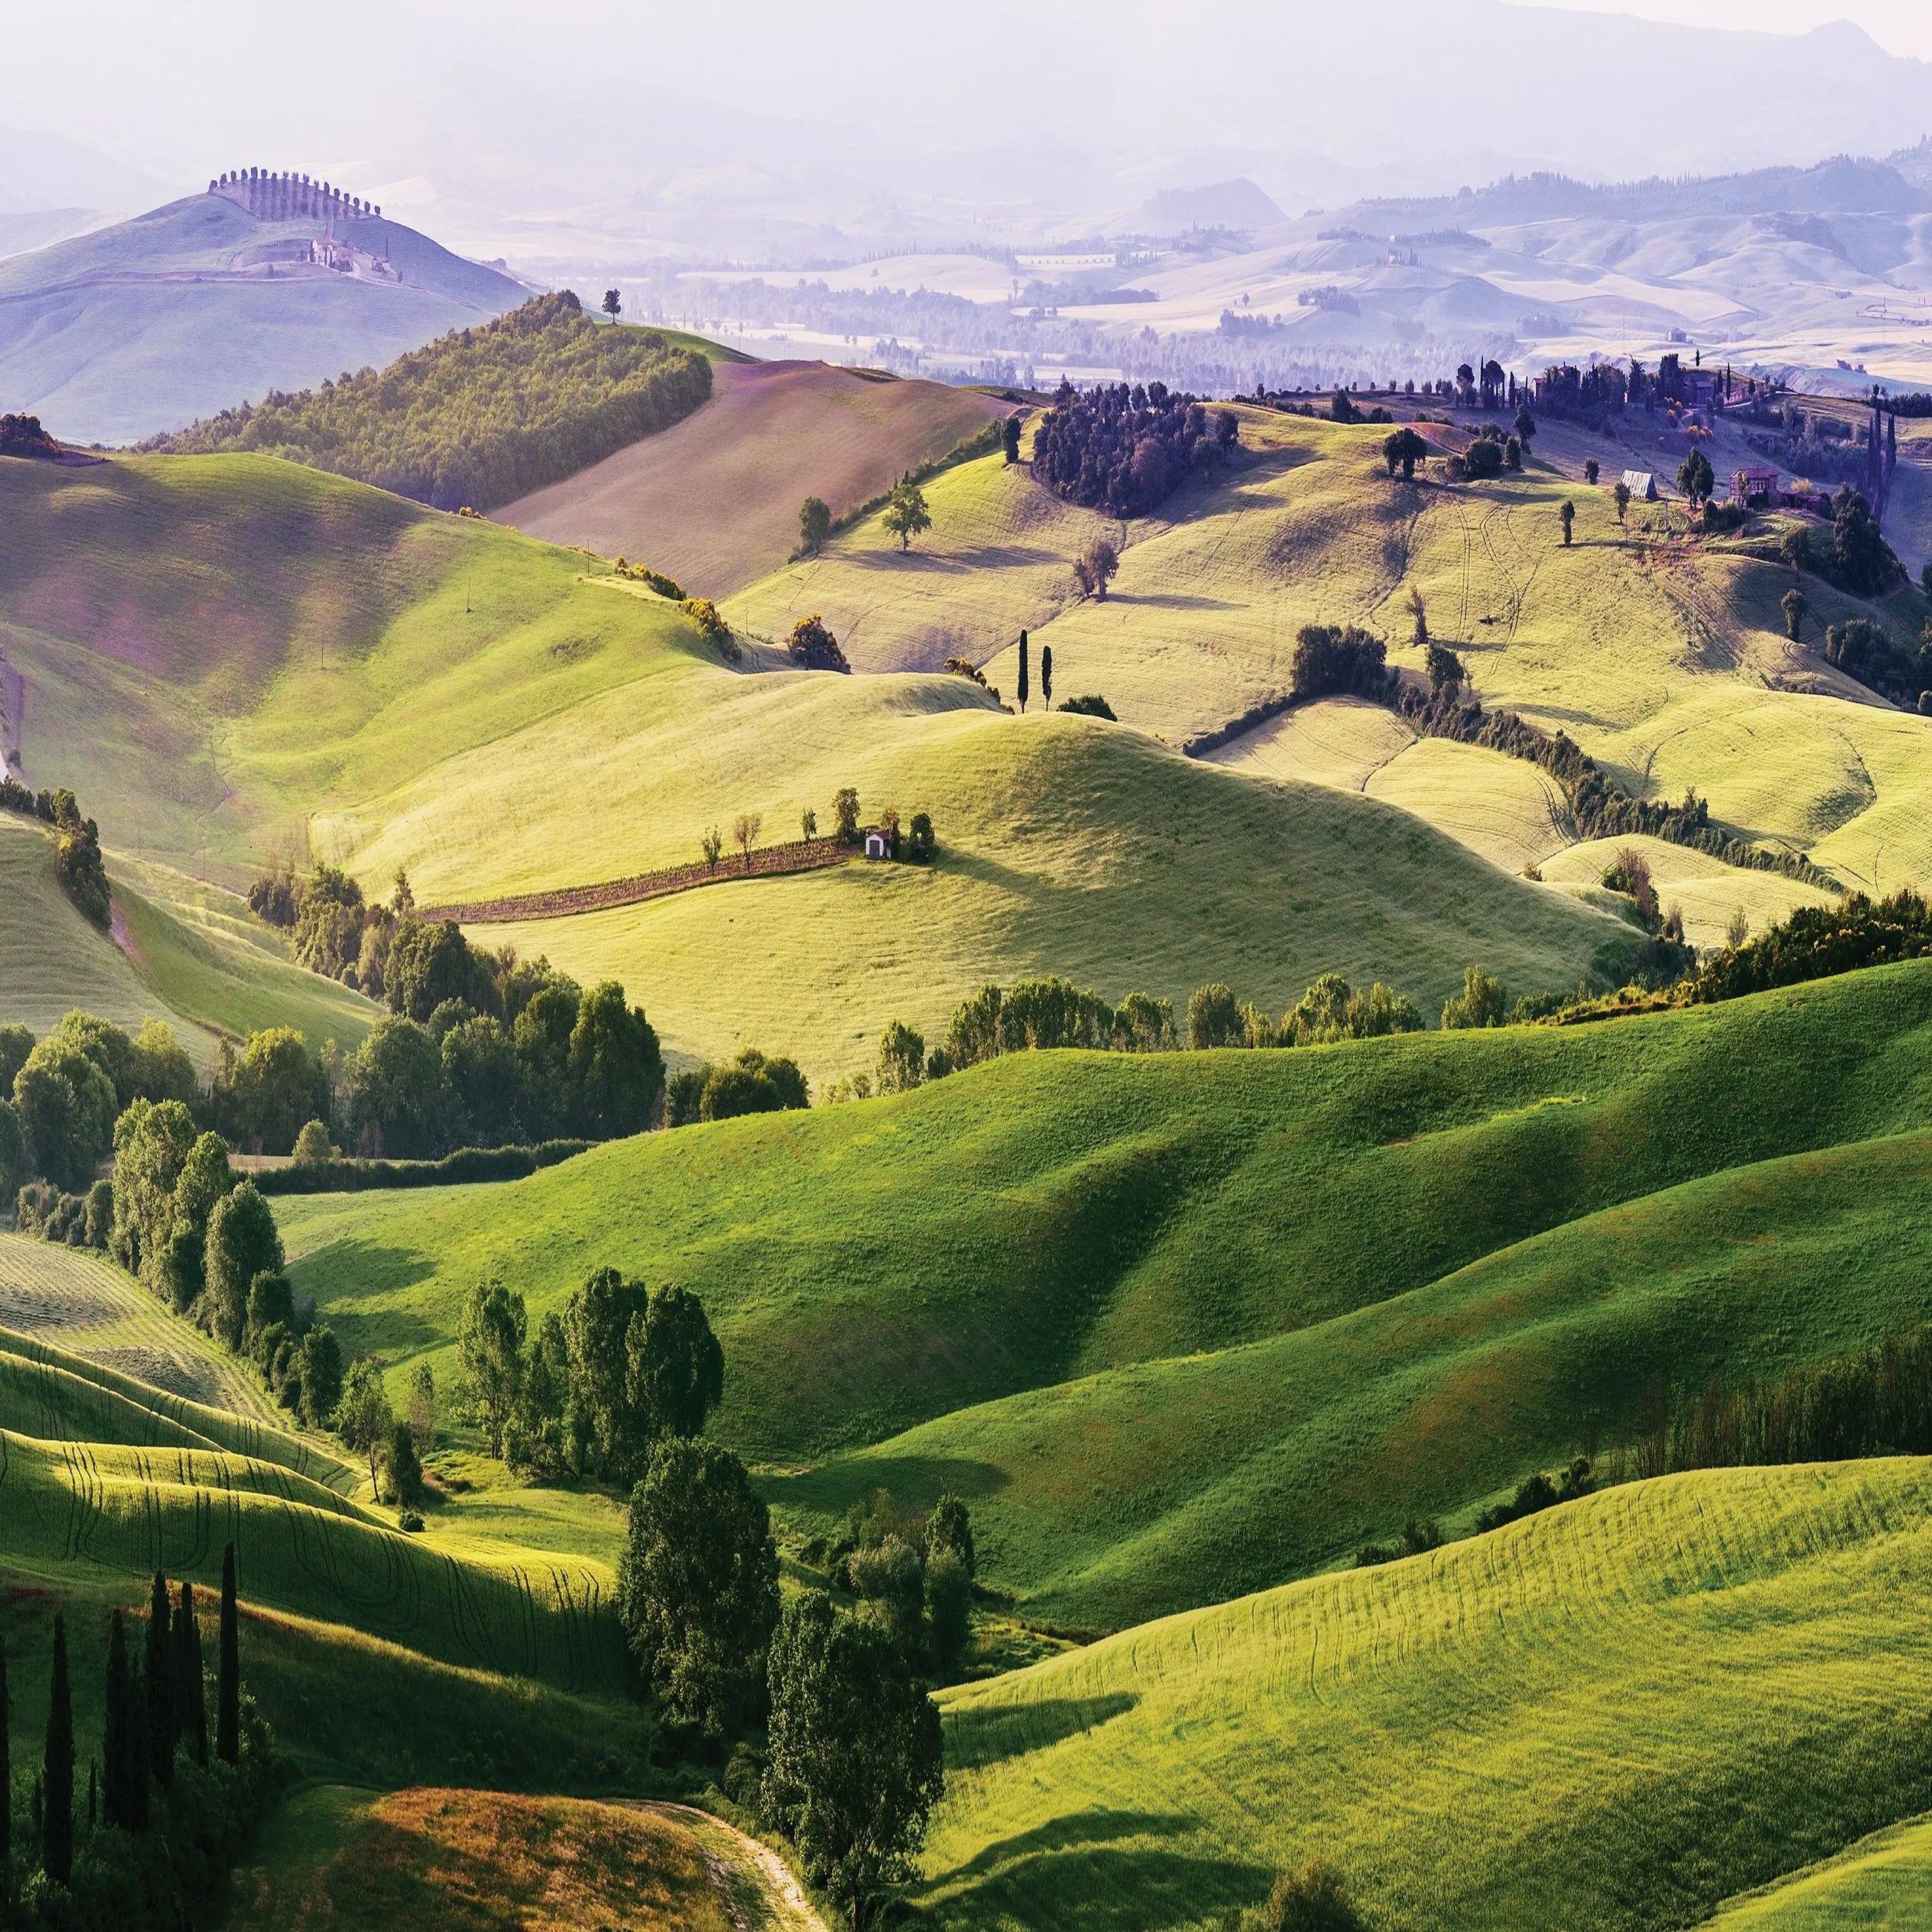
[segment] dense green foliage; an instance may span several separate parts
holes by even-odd
[[[454,332],[378,371],[370,370],[293,396],[273,394],[259,406],[246,404],[150,446],[182,454],[242,451],[274,454],[374,484],[442,509],[496,507],[572,474],[688,415],[710,395],[711,366],[704,356],[651,332],[597,326],[584,314],[572,292],[538,296],[484,326]]]
[[[1211,422],[1205,405],[1191,395],[1169,392],[1164,383],[1099,385],[1078,392],[1064,380],[1036,428],[1032,464],[1033,476],[1067,500],[1123,518],[1144,514],[1158,506],[1190,474],[1211,472],[1224,463],[1238,441],[1238,421],[1231,411],[1218,411]]]
[[[110,892],[94,820],[82,817],[74,793],[68,789],[33,793],[0,770],[0,809],[30,815],[53,827],[57,836],[56,877],[76,908],[97,927],[106,930],[111,918]]]

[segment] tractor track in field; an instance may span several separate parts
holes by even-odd
[[[624,1808],[655,1816],[685,1827],[696,1840],[712,1882],[733,1921],[735,1932],[758,1932],[770,1925],[782,1932],[829,1932],[824,1919],[812,1905],[796,1876],[774,1850],[716,1815],[686,1804],[656,1800],[622,1800]],[[708,1832],[729,1840],[741,1857],[735,1868],[721,1852],[704,1841]],[[755,1903],[746,1900],[742,1878],[748,1873],[755,1876],[764,1896]]]

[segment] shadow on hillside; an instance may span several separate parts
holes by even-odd
[[[998,1465],[959,1457],[910,1454],[887,1456],[875,1456],[832,1462],[796,1476],[774,1476],[760,1479],[760,1489],[770,1502],[787,1507],[835,1515],[884,1488],[896,1498],[928,1508],[947,1490],[971,1503],[996,1494],[1008,1485],[1010,1474]]]
[[[1060,564],[1070,569],[1070,564],[1058,552],[1043,547],[1008,544],[986,546],[948,553],[914,550],[909,551],[854,551],[842,556],[841,562],[863,569],[955,575],[986,570]]]
[[[1141,608],[1177,611],[1226,611],[1246,608],[1228,599],[1173,592],[1166,593],[1130,592],[1110,590],[1108,602]]]
[[[997,1872],[952,1891],[932,1915],[943,1924],[965,1927],[1013,1921],[1037,1923],[1046,1917],[1064,1932],[1163,1932],[1163,1928],[1194,1924],[1228,1906],[1252,1906],[1265,1898],[1276,1874],[1270,1868],[1231,1858],[1194,1856],[1156,1847],[1126,1848],[1095,1844],[1080,1828],[1092,1822],[1114,1821],[1121,1827],[1107,1836],[1178,1835],[1196,1828],[1192,1819],[1098,1812],[1079,1814],[987,1849],[973,1864],[997,1864]]]
[[[1140,1700],[1132,1693],[1116,1692],[1088,1698],[1053,1699],[958,1714],[947,1729],[946,1761],[950,1772],[979,1769],[1035,1751],[1092,1730],[1134,1708]]]
[[[446,1338],[428,1322],[407,1310],[368,1306],[396,1292],[430,1280],[436,1271],[430,1259],[419,1251],[346,1237],[326,1244],[292,1262],[288,1271],[296,1290],[313,1294],[325,1318],[333,1322],[367,1321],[381,1324],[384,1349],[398,1351],[435,1344]]]

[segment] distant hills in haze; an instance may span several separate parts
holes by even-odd
[[[353,217],[316,195],[277,202],[208,191],[0,262],[0,398],[8,409],[38,413],[52,434],[74,442],[126,442],[174,428],[272,389],[299,389],[367,365],[379,366],[451,329],[487,320],[520,303],[530,291],[508,274],[457,256],[410,227],[368,214]]]

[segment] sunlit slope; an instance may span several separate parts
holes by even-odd
[[[1714,1932],[1920,1932],[1932,1922],[1932,1821],[1920,1817],[1881,1831],[1858,1841],[1840,1856],[1727,1904],[1710,1922]]]
[[[25,1024],[38,1036],[50,1031],[62,1016],[77,1006],[135,1031],[149,1017],[175,1024],[185,1047],[205,1064],[212,1060],[213,1043],[146,982],[124,952],[75,909],[55,876],[55,840],[44,828],[16,814],[0,812],[0,1023]]]
[[[1264,1894],[1276,1870],[1317,1854],[1338,1862],[1375,1923],[1394,1928],[1649,1928],[1690,1922],[1720,1902],[1926,1807],[1932,1780],[1922,1740],[1932,1711],[1932,1535],[1924,1465],[1884,1462],[1694,1474],[1615,1490],[1421,1559],[1309,1581],[1137,1629],[1015,1675],[944,1694],[951,1778],[926,1856],[932,1922],[975,1928],[1204,1926]]]
[[[898,1098],[676,1130],[608,1145],[524,1181],[487,1188],[278,1202],[296,1278],[350,1345],[401,1366],[419,1354],[448,1364],[463,1296],[489,1269],[518,1282],[540,1313],[604,1264],[687,1286],[702,1298],[726,1348],[723,1435],[758,1459],[786,1463],[884,1437],[967,1406],[1101,1370],[1252,1342],[1388,1300],[1561,1223],[1739,1163],[1923,1127],[1932,1102],[1932,967],[1881,969],[1736,1003],[1595,1027],[1436,1034],[1322,1049],[1148,1056],[1018,1054]]]
[[[1026,1614],[1058,1624],[1111,1629],[1352,1560],[1365,1543],[1394,1540],[1410,1516],[1436,1515],[1466,1529],[1478,1504],[1581,1451],[1635,1440],[1647,1386],[1694,1392],[1715,1379],[1731,1387],[1865,1346],[1931,1318],[1932,1141],[1918,1133],[1736,1168],[1575,1220],[1383,1303],[1244,1347],[1148,1363],[961,1411],[800,1477],[769,1479],[766,1490],[784,1518],[816,1533],[879,1486],[923,1504],[949,1487],[970,1501],[982,1576],[1019,1596]]]
[[[36,784],[71,784],[100,823],[106,842],[178,857],[208,850],[230,868],[283,847],[304,856],[309,812],[384,793],[440,761],[680,660],[697,643],[688,622],[662,598],[620,595],[582,581],[585,560],[476,520],[445,516],[384,494],[271,458],[126,458],[70,470],[22,462],[0,463],[0,641],[28,687],[23,763]]]
[[[1618,920],[1512,878],[1409,815],[1310,785],[1258,787],[1180,758],[1136,733],[1076,718],[1014,720],[976,710],[922,721],[842,755],[790,738],[776,704],[766,734],[692,740],[716,796],[736,750],[746,791],[818,782],[823,801],[843,775],[866,802],[931,812],[942,849],[933,868],[854,865],[790,879],[729,884],[621,910],[477,931],[566,967],[585,981],[610,976],[639,988],[668,1048],[692,1058],[717,1058],[748,1042],[794,1052],[815,1082],[872,1066],[880,1031],[897,1017],[937,1044],[957,1004],[986,981],[1060,974],[1117,998],[1135,988],[1184,1005],[1195,986],[1219,978],[1278,1014],[1324,971],[1389,982],[1433,1018],[1470,963],[1484,962],[1514,988],[1573,988],[1581,977],[1621,980],[1639,935]],[[663,829],[705,792],[668,788],[662,811],[624,805],[663,764],[640,758],[587,789],[614,807],[614,824]],[[674,856],[695,856],[696,824]]]
[[[570,1688],[609,1688],[620,1680],[620,1642],[610,1602],[612,1580],[608,1570],[585,1561],[547,1558],[449,1536],[426,1540],[381,1526],[344,1499],[278,1466],[215,1451],[47,1442],[0,1430],[0,1563],[57,1573],[64,1567],[140,1577],[157,1569],[218,1587],[224,1545],[232,1540],[254,1600],[388,1639],[447,1662],[533,1676]]]
[[[118,1388],[132,1385],[254,1422],[280,1425],[281,1418],[250,1371],[190,1321],[173,1312],[127,1274],[95,1255],[22,1236],[0,1234],[0,1328],[93,1364],[92,1372]],[[224,1445],[256,1453],[250,1445],[224,1438]]]

